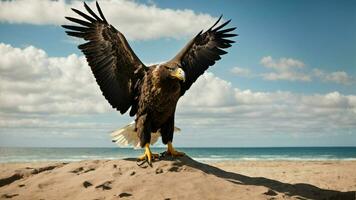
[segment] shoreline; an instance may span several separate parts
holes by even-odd
[[[296,148],[290,147],[285,148],[275,147],[269,148],[183,148],[179,149],[196,160],[204,163],[228,161],[283,161],[328,161],[351,160],[356,160],[356,147],[335,147],[331,148],[327,147],[300,147]],[[51,162],[55,161],[68,162],[87,160],[109,159],[113,160],[122,159],[129,157],[135,158],[142,154],[143,150],[142,149],[122,148],[4,148],[0,147],[0,163],[17,162]],[[152,151],[158,153],[165,151],[165,148],[152,148]]]

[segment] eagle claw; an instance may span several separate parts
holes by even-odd
[[[155,153],[152,153],[149,147],[149,144],[146,144],[145,147],[145,151],[143,155],[138,158],[137,159],[137,164],[138,166],[142,166],[143,164],[147,162],[149,166],[153,167],[152,166],[152,160],[158,159],[159,158],[159,154]]]
[[[166,155],[170,155],[174,157],[180,157],[185,155],[185,153],[183,152],[176,151],[173,146],[171,142],[168,142],[167,147],[167,151],[165,153]]]

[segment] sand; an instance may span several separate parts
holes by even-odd
[[[356,181],[356,161],[236,161],[205,164],[198,162],[186,156],[179,159],[173,159],[167,158],[153,163],[153,167],[142,168],[137,166],[134,159],[116,160],[99,160],[64,163],[12,163],[0,164],[0,199],[99,199],[155,199],[159,200],[190,199],[308,199],[355,199]]]

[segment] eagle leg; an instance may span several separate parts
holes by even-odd
[[[149,145],[149,144],[148,142],[145,146],[145,151],[143,155],[137,158],[137,161],[142,161],[146,160],[151,167],[152,165],[152,160],[159,158],[159,154],[153,153],[151,151]]]
[[[167,154],[173,156],[178,157],[183,156],[186,154],[183,152],[176,151],[171,142],[168,142],[167,145]]]

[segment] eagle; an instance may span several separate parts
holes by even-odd
[[[143,155],[138,158],[139,161],[145,161],[152,166],[152,161],[160,155],[151,152],[150,146],[151,142],[151,133],[159,132],[161,136],[163,144],[167,145],[167,149],[166,154],[176,157],[186,155],[176,150],[172,144],[175,127],[175,113],[178,100],[179,100],[199,77],[223,55],[227,53],[224,49],[231,47],[234,42],[231,38],[238,35],[231,32],[237,27],[224,28],[231,20],[221,23],[222,16],[206,31],[200,31],[194,38],[190,40],[180,52],[172,59],[166,62],[150,66],[146,66],[136,55],[130,46],[124,35],[107,21],[97,1],[96,6],[99,16],[84,2],[84,6],[88,14],[73,8],[71,9],[82,18],[64,17],[68,20],[72,22],[72,25],[62,25],[66,30],[67,35],[83,39],[87,42],[77,46],[84,54],[98,85],[103,95],[113,108],[123,114],[129,111],[131,117],[135,116],[134,127],[135,136],[139,141],[139,146],[145,149]]]

